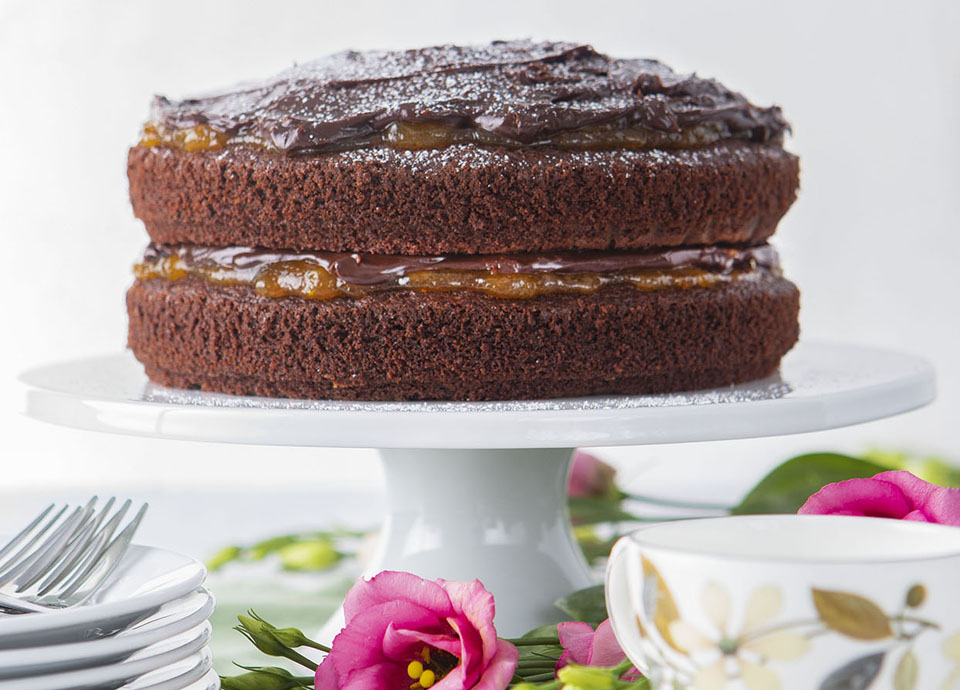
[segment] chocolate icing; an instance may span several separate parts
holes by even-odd
[[[312,252],[284,252],[246,247],[215,248],[186,245],[171,247],[150,244],[145,253],[143,262],[152,263],[168,256],[177,256],[185,267],[224,267],[236,272],[238,278],[252,281],[263,266],[277,262],[302,261],[318,265],[345,282],[357,285],[379,285],[394,282],[413,272],[437,270],[460,271],[484,271],[497,274],[538,273],[599,273],[635,270],[664,270],[684,268],[698,268],[727,274],[735,269],[756,266],[772,269],[778,268],[778,257],[774,248],[767,244],[742,248],[710,246],[643,252],[566,252],[535,254],[513,254],[413,256]]]
[[[501,41],[474,47],[444,46],[405,51],[344,52],[294,67],[266,81],[180,101],[156,96],[152,116],[155,123],[176,129],[205,125],[236,139],[263,143],[287,154],[319,152],[372,137],[397,122],[434,123],[492,133],[526,146],[545,142],[554,134],[595,126],[638,127],[674,134],[704,124],[715,125],[729,138],[779,142],[788,126],[777,107],[759,108],[714,80],[676,73],[653,59],[612,59],[585,45],[549,42]]]

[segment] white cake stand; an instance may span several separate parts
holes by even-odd
[[[746,438],[814,431],[858,423],[901,413],[929,403],[935,397],[934,372],[926,361],[909,355],[866,347],[803,343],[785,358],[779,375],[740,386],[681,394],[646,396],[604,396],[544,401],[383,403],[262,399],[166,389],[148,384],[139,364],[126,354],[79,360],[35,369],[21,377],[28,387],[27,412],[31,417],[76,428],[173,439],[251,444],[379,448],[386,471],[388,502],[379,551],[368,571],[395,569],[454,580],[479,578],[496,595],[498,631],[510,637],[556,618],[553,600],[594,582],[571,533],[563,497],[570,454],[573,447],[652,444]]]

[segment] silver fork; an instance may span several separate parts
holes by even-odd
[[[145,503],[122,530],[114,537],[121,522],[131,508],[132,502],[128,500],[107,520],[116,501],[112,497],[97,511],[97,497],[93,497],[86,505],[72,510],[67,505],[55,511],[56,505],[50,505],[0,550],[0,613],[22,613],[45,612],[78,606],[93,596],[114,570],[127,550],[148,507]]]

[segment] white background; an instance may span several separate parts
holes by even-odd
[[[22,392],[14,382],[19,371],[44,362],[120,350],[125,342],[124,292],[131,280],[130,266],[146,243],[146,234],[129,210],[125,174],[126,149],[136,138],[154,92],[176,97],[277,71],[293,63],[345,48],[397,48],[525,36],[583,41],[613,55],[658,57],[680,70],[715,76],[760,104],[779,103],[795,129],[788,147],[802,156],[802,192],[776,237],[788,274],[802,289],[802,337],[877,344],[916,352],[933,360],[939,372],[940,399],[926,410],[856,428],[794,438],[611,451],[633,484],[671,493],[712,493],[734,498],[766,468],[794,451],[830,447],[856,450],[878,444],[959,456],[960,368],[957,357],[960,318],[956,294],[960,264],[960,48],[960,5],[948,1],[876,2],[733,0],[485,2],[355,0],[351,2],[130,2],[6,0],[0,3],[0,284],[0,503],[26,493],[88,491],[226,489],[275,497],[291,488],[377,487],[381,474],[371,451],[236,447],[115,437],[55,428],[21,417]]]

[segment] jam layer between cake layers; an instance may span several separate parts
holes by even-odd
[[[780,275],[776,251],[768,245],[742,248],[700,247],[644,252],[570,252],[531,254],[410,256],[312,252],[283,252],[245,247],[214,248],[191,246],[166,247],[151,245],[134,271],[139,280],[198,278],[213,284],[248,287],[264,297],[299,297],[309,299],[354,298],[389,290],[413,290],[423,292],[470,290],[496,297],[517,299],[552,294],[590,294],[610,286],[627,285],[644,291],[706,287],[737,280],[755,279],[764,272]]]

